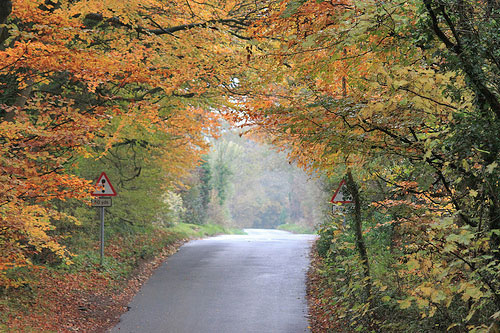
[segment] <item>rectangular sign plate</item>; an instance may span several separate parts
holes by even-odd
[[[112,198],[110,197],[98,197],[92,199],[92,206],[95,207],[111,207],[112,205]]]

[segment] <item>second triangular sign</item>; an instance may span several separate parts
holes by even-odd
[[[330,202],[336,204],[342,204],[351,203],[353,202],[347,190],[347,186],[345,182],[345,180],[342,180],[339,185],[332,198]]]

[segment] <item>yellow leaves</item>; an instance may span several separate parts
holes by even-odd
[[[472,299],[476,301],[478,300],[485,295],[484,293],[479,286],[474,285],[468,282],[463,282],[458,292],[462,292],[462,300],[467,301],[470,299]]]
[[[440,289],[441,285],[434,285],[429,282],[424,282],[422,285],[414,287],[409,293],[409,295],[406,299],[398,300],[399,305],[401,309],[408,309],[414,301],[415,304],[420,310],[422,318],[431,317],[435,315],[437,309],[437,305],[441,304],[446,301],[450,301],[445,305],[449,307],[449,303],[453,298],[453,294],[450,293],[449,290],[444,289]]]
[[[414,297],[410,297],[403,300],[398,300],[399,305],[401,309],[407,309],[411,306],[413,298]]]
[[[432,302],[437,303],[439,303],[447,299],[447,297],[451,297],[449,296],[447,296],[443,291],[439,290],[437,290],[430,294]]]
[[[469,191],[469,195],[474,198],[476,198],[478,194],[478,192],[476,190],[472,189]]]
[[[427,285],[423,285],[418,288],[418,289],[421,293],[423,297],[429,297],[435,293],[435,289]]]
[[[22,205],[22,202],[10,202],[1,206],[0,213],[0,229],[4,230],[0,238],[0,247],[2,250],[0,253],[0,285],[7,286],[12,286],[13,282],[5,277],[6,270],[15,267],[20,267],[32,264],[26,252],[26,244],[29,244],[37,251],[41,251],[45,249],[52,251],[63,259],[67,257],[65,248],[52,239],[47,232],[53,229],[51,223],[51,219],[63,218],[60,213],[39,205]],[[25,244],[21,247],[21,243]]]
[[[386,302],[386,303],[391,301],[391,297],[386,295],[387,296],[384,296],[380,299],[384,302]]]
[[[416,301],[417,306],[421,309],[426,308],[429,306],[429,300],[428,300],[424,298],[417,298]]]
[[[493,174],[494,169],[497,168],[498,164],[497,162],[494,162],[492,163],[487,166],[486,167],[486,172],[491,174],[492,172]]]
[[[407,263],[406,265],[410,271],[419,269],[420,268],[420,264],[418,260],[414,259],[410,259]]]
[[[394,89],[398,89],[403,88],[407,86],[409,82],[403,79],[399,80],[396,80],[392,81],[392,84]]]

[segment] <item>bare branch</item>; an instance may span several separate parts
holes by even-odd
[[[115,17],[109,18],[104,18],[103,14],[95,13],[90,13],[92,14],[87,14],[85,18],[96,21],[104,21],[117,26],[120,26],[135,30],[136,32],[144,34],[162,35],[167,34],[171,35],[176,32],[190,30],[190,29],[207,27],[211,25],[217,24],[221,24],[229,26],[235,28],[244,28],[249,26],[250,24],[243,19],[218,19],[210,20],[203,22],[187,24],[170,27],[158,27],[159,25],[153,21],[153,23],[159,28],[155,29],[152,29],[139,26],[135,27],[130,24],[123,23],[121,20]]]

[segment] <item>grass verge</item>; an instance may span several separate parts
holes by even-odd
[[[315,234],[316,232],[311,228],[295,224],[282,224],[277,227],[278,230],[288,231],[293,233],[300,234]]]

